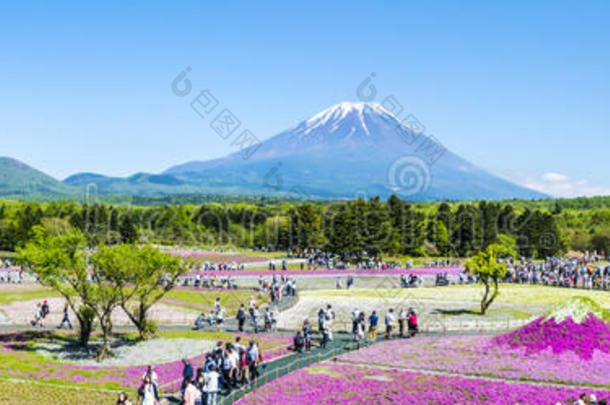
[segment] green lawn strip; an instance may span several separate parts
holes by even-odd
[[[213,332],[189,330],[158,330],[154,338],[175,339],[186,339],[209,340],[215,341],[217,340],[221,340],[225,341],[234,339],[234,334],[227,332]],[[129,332],[131,333],[122,334],[121,338],[131,341],[139,341],[139,335],[135,332]]]
[[[610,294],[606,291],[587,290],[570,288],[509,284],[501,284],[500,293],[495,303],[546,305],[552,306],[558,305],[573,297],[584,296],[592,299],[605,308],[610,308]],[[480,285],[453,285],[445,287],[416,288],[408,289],[392,289],[393,296],[397,300],[408,298],[435,301],[458,302],[479,302],[484,288]],[[301,297],[314,297],[322,300],[326,297],[354,300],[358,301],[366,299],[380,299],[379,289],[364,289],[354,288],[349,290],[317,290],[301,291]]]
[[[39,404],[68,405],[78,404],[81,405],[91,405],[110,404],[115,403],[118,394],[96,390],[80,389],[73,387],[64,387],[38,382],[26,381],[6,380],[0,379],[0,403],[4,405]],[[131,399],[135,399],[136,395],[132,392]]]
[[[52,290],[41,287],[36,289],[31,290],[13,291],[5,291],[7,290],[0,291],[0,305],[9,304],[15,302],[29,301],[31,300],[61,297],[60,294]]]
[[[190,308],[198,308],[197,305],[202,305],[211,309],[214,305],[216,298],[220,298],[221,304],[227,312],[227,316],[234,316],[239,308],[240,304],[248,305],[251,296],[255,298],[259,304],[267,303],[269,299],[267,295],[263,295],[252,291],[235,290],[217,291],[203,291],[181,290],[172,290],[166,295],[166,299],[179,301],[184,303],[184,307],[190,304],[196,304]],[[176,301],[172,303],[176,306]]]

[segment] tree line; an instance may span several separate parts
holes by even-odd
[[[199,205],[172,205],[149,207],[103,204],[81,204],[70,202],[36,203],[32,202],[6,202],[0,205],[0,250],[13,251],[27,242],[35,226],[42,225],[54,218],[59,218],[82,233],[86,246],[144,243],[242,247],[303,252],[316,248],[347,258],[380,258],[384,255],[467,257],[495,243],[502,243],[515,249],[520,256],[541,258],[559,254],[575,247],[593,248],[592,237],[583,241],[582,235],[567,231],[577,219],[567,220],[569,212],[558,213],[499,202],[458,203],[439,203],[422,207],[393,196],[386,201],[377,198],[330,202],[295,202],[278,204],[210,203]],[[597,240],[598,251],[605,251],[604,241]],[[610,221],[604,217],[600,221]]]

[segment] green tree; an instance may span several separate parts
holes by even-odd
[[[32,231],[32,238],[25,246],[17,250],[17,256],[18,262],[30,266],[31,270],[42,283],[60,294],[66,301],[77,317],[80,335],[79,340],[81,345],[86,346],[89,340],[92,326],[91,309],[81,308],[89,306],[89,283],[87,269],[87,263],[84,251],[85,245],[85,238],[79,230],[71,229],[65,234],[53,234],[41,226],[35,226]]]
[[[423,248],[426,235],[424,231],[425,217],[423,213],[417,210],[410,204],[401,200],[394,195],[389,198],[388,203],[391,224],[396,234],[396,241],[398,245],[397,249],[400,253],[415,256],[421,256],[423,253]]]
[[[326,241],[326,250],[330,252],[339,255],[343,261],[352,252],[359,254],[362,250],[362,246],[359,239],[356,234],[355,229],[356,228],[354,214],[350,204],[345,202],[341,202],[328,206],[323,215],[323,230]]]
[[[188,266],[182,266],[179,257],[162,253],[158,248],[147,246],[141,248],[126,243],[112,247],[102,247],[94,259],[101,276],[110,283],[118,287],[120,294],[119,304],[137,329],[141,339],[145,340],[153,336],[156,331],[156,326],[149,318],[149,310],[175,287],[179,277],[188,270]]]
[[[492,244],[485,249],[480,251],[466,263],[466,270],[477,277],[478,281],[485,286],[485,291],[481,301],[481,314],[484,315],[499,293],[499,281],[505,276],[507,269],[506,263],[499,259],[505,259],[510,257],[514,257],[518,254],[512,249],[503,245],[497,244]]]
[[[292,207],[289,211],[291,239],[291,247],[299,249],[302,252],[308,249],[318,248],[322,242],[321,225],[321,217],[317,212],[313,204],[306,203]]]
[[[98,360],[102,360],[110,355],[110,340],[113,329],[112,314],[115,309],[120,306],[122,295],[122,285],[111,281],[108,276],[113,274],[115,267],[111,257],[109,261],[108,252],[113,248],[103,245],[98,252],[91,255],[91,281],[85,289],[85,293],[82,298],[93,311],[99,323],[102,334],[102,344],[99,349],[96,356]]]
[[[138,229],[134,220],[130,215],[127,214],[119,220],[118,229],[122,243],[132,244],[137,242],[139,238],[139,234]]]
[[[597,233],[593,235],[590,242],[592,249],[600,253],[610,253],[610,231],[606,230],[607,231]]]

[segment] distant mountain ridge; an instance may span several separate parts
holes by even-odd
[[[413,201],[460,200],[541,199],[549,196],[512,183],[487,172],[445,149],[437,141],[411,129],[379,104],[343,102],[316,114],[294,127],[262,142],[249,156],[240,150],[223,158],[190,162],[172,167],[160,174],[138,173],[125,178],[110,177],[94,173],[77,173],[61,182],[14,160],[6,166],[10,168],[0,180],[0,194],[8,195],[18,189],[20,184],[32,184],[32,192],[70,195],[83,192],[84,188],[94,188],[99,195],[122,195],[157,196],[190,194],[239,195],[332,199],[396,195]]]
[[[75,190],[50,176],[23,163],[15,159],[8,157],[0,157],[0,197],[14,197],[36,195],[50,195],[54,196],[69,195],[73,194]]]

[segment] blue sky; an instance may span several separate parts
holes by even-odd
[[[373,71],[379,98],[392,94],[447,148],[495,174],[559,195],[610,194],[610,181],[607,170],[610,134],[610,2],[509,1],[505,2],[349,2],[110,2],[21,2],[0,5],[0,155],[16,157],[60,179],[81,170],[121,176],[140,171],[159,172],[177,163],[223,156],[233,150],[229,143],[219,138],[189,107],[187,99],[175,96],[169,88],[173,78],[188,65],[192,69],[189,75],[195,90],[208,89],[260,139],[268,138],[331,105],[346,100],[356,100],[356,87]]]

